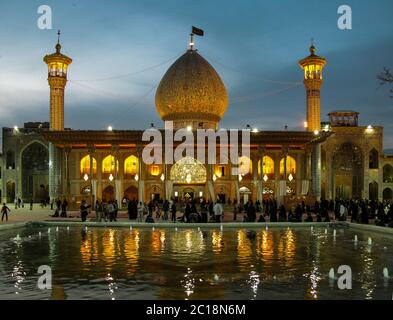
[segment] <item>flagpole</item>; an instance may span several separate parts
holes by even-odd
[[[194,35],[192,32],[190,35],[190,41],[189,46],[190,44],[190,50],[192,51],[194,47]]]

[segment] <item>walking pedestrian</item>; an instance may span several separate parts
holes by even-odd
[[[4,217],[6,217],[6,221],[8,221],[8,214],[10,211],[10,210],[6,205],[6,203],[3,203],[3,206],[1,210],[2,216],[1,221],[3,221]]]

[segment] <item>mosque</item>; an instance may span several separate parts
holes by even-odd
[[[44,61],[48,67],[48,81],[50,89],[50,113],[49,122],[36,123],[26,122],[23,128],[3,128],[3,152],[1,160],[0,181],[2,202],[12,202],[19,197],[26,203],[33,199],[36,203],[45,199],[67,198],[71,206],[77,206],[83,198],[90,202],[100,199],[107,201],[116,198],[120,203],[124,197],[144,201],[170,199],[213,199],[246,201],[267,198],[276,198],[281,203],[290,203],[302,200],[313,203],[316,199],[349,198],[361,198],[383,200],[393,200],[393,158],[383,154],[383,127],[359,125],[357,112],[344,110],[329,113],[329,121],[321,124],[320,103],[320,93],[323,82],[323,69],[328,61],[316,54],[316,48],[312,45],[308,56],[299,61],[306,93],[305,131],[264,131],[250,130],[250,158],[239,160],[249,163],[249,170],[239,175],[231,175],[231,163],[206,164],[188,156],[173,164],[160,163],[146,164],[142,159],[142,151],[147,143],[142,141],[143,130],[73,130],[64,128],[64,98],[68,72],[72,59],[62,53],[59,41],[55,53],[45,56]],[[173,121],[174,128],[205,129],[218,129],[220,121],[224,116],[228,105],[228,95],[224,83],[213,67],[191,46],[167,71],[158,85],[155,101],[157,111],[164,122]]]

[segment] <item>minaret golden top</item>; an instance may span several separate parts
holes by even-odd
[[[310,53],[311,54],[307,57],[299,61],[300,68],[301,67],[304,71],[304,79],[307,80],[322,80],[322,75],[323,67],[326,65],[327,61],[326,59],[315,54],[316,50],[316,48],[313,43],[312,44],[309,49]]]
[[[61,53],[60,34],[60,29],[58,32],[58,40],[56,46],[55,45],[56,52],[52,54],[48,55],[46,55],[43,59],[43,60],[48,66],[48,72],[49,76],[55,76],[66,77],[67,71],[68,66],[72,63],[72,59],[69,57]]]

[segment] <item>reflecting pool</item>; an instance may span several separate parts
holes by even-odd
[[[383,277],[384,267],[393,272],[393,238],[373,233],[366,233],[349,229],[337,229],[337,236],[333,238],[333,230],[317,229],[312,230],[300,229],[218,229],[163,229],[91,228],[80,228],[50,227],[33,227],[4,231],[0,235],[0,299],[7,299],[392,299],[393,282]],[[339,290],[336,279],[329,279],[329,270],[333,267],[338,278],[337,270],[340,265],[349,265],[352,270],[352,290]],[[41,265],[48,265],[52,271],[52,290],[40,290],[37,285],[40,276],[37,272]],[[372,245],[367,244],[370,236],[374,239]],[[356,234],[359,242],[353,242]],[[18,233],[21,239],[15,239]]]

